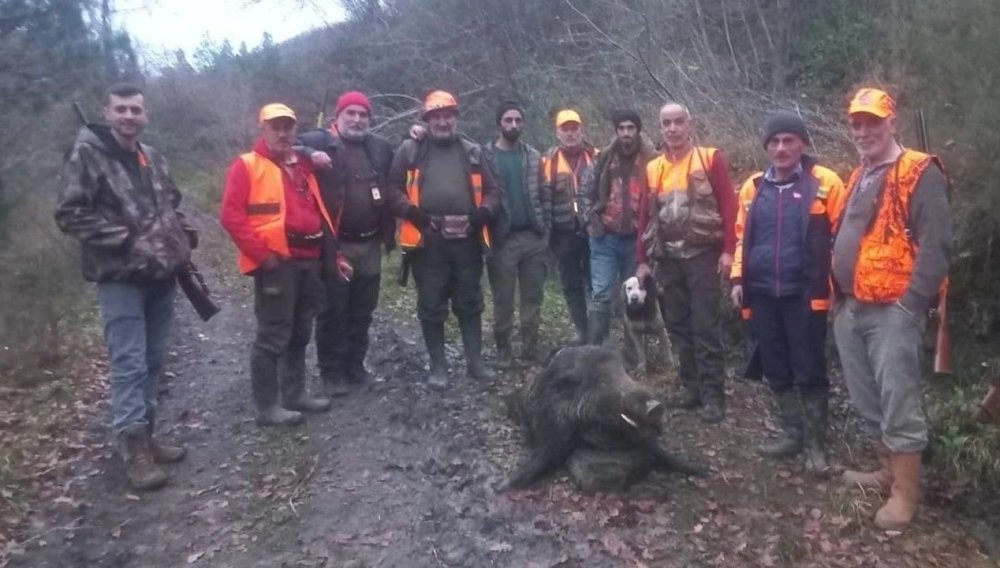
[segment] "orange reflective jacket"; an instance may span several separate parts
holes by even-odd
[[[267,246],[272,251],[287,258],[290,254],[285,225],[286,204],[283,174],[280,167],[271,160],[255,152],[249,152],[239,156],[246,166],[250,181],[250,191],[246,209],[249,221],[255,233]],[[310,174],[307,179],[309,190],[318,206],[322,216],[331,231],[335,233],[335,227],[320,195],[318,185],[314,176]],[[248,274],[260,265],[249,257],[240,252],[239,259],[239,269],[244,274]]]
[[[404,250],[412,250],[423,246],[422,232],[411,222],[404,219],[399,228],[399,245]],[[406,185],[407,197],[413,206],[420,206],[420,199],[422,176],[422,171],[416,164],[412,164],[407,170]],[[472,193],[474,206],[478,208],[482,204],[483,196],[483,186],[481,165],[477,163],[470,163],[469,178],[469,183]],[[482,244],[488,249],[491,245],[491,237],[488,227],[483,226],[481,230]]]
[[[886,172],[875,217],[861,241],[855,272],[853,296],[862,302],[891,303],[902,297],[908,288],[916,259],[917,244],[912,238],[909,222],[909,207],[910,199],[926,168],[933,162],[944,169],[937,157],[906,148],[892,167]],[[860,182],[862,170],[861,166],[852,173],[847,186],[847,200]]]

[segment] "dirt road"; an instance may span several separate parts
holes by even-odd
[[[225,310],[209,324],[201,324],[186,305],[180,306],[161,413],[169,434],[189,446],[189,459],[169,469],[171,484],[157,493],[133,494],[126,491],[123,470],[107,441],[106,409],[96,413],[85,434],[94,449],[64,476],[73,498],[38,504],[29,542],[7,552],[0,565],[43,567],[312,566],[342,567],[533,566],[990,566],[976,542],[958,528],[952,512],[935,506],[932,494],[915,527],[901,535],[874,530],[869,520],[881,500],[805,476],[798,464],[765,462],[752,452],[760,433],[769,427],[763,386],[731,381],[729,417],[721,426],[704,426],[695,415],[677,411],[669,417],[667,445],[710,461],[717,473],[704,481],[655,476],[627,498],[579,495],[562,477],[531,491],[508,493],[498,491],[522,455],[518,434],[505,416],[504,395],[525,379],[525,372],[508,373],[492,383],[476,383],[456,374],[454,388],[444,393],[429,391],[421,381],[426,360],[414,317],[405,315],[407,299],[389,298],[378,313],[368,365],[376,380],[335,402],[333,410],[293,429],[260,429],[253,423],[246,363],[253,330],[250,282],[231,273],[226,262],[210,269]],[[840,391],[834,411],[834,462],[872,464],[872,455],[852,455],[849,449],[862,447],[845,426],[846,405]],[[452,370],[463,368],[456,351],[449,348]]]

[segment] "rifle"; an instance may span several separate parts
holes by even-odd
[[[203,277],[193,262],[189,260],[176,275],[177,282],[196,311],[203,321],[207,321],[222,309],[213,300]],[[74,102],[73,107],[77,116],[84,126],[89,124],[86,115],[78,103]]]
[[[326,119],[326,110],[328,102],[330,90],[329,86],[325,89],[322,105],[317,115],[316,128],[319,129],[323,129],[325,125]]]
[[[936,337],[934,364],[934,374],[952,374],[951,355],[951,338],[947,318],[947,301],[949,282],[947,276],[938,294],[938,305],[932,309],[931,316],[937,318],[938,322]],[[920,150],[925,153],[930,153],[930,144],[923,109],[917,109],[915,118],[918,144]]]

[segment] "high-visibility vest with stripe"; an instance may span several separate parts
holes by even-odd
[[[909,225],[910,200],[924,172],[933,162],[944,171],[943,165],[937,157],[907,148],[886,172],[873,221],[861,241],[855,269],[853,296],[860,301],[876,303],[891,303],[901,298],[908,289],[919,244],[913,239]],[[847,187],[848,200],[859,184],[863,171],[860,166],[851,174]]]
[[[650,241],[654,239],[668,243],[683,241],[691,245],[722,244],[725,233],[721,214],[709,176],[708,170],[712,167],[717,150],[710,147],[693,147],[688,156],[676,163],[668,161],[664,154],[647,163],[646,170],[650,194],[650,225],[657,234],[646,236]]]
[[[402,250],[412,250],[423,246],[423,236],[420,230],[411,222],[404,219],[400,226],[399,235],[399,244]],[[420,206],[420,199],[422,176],[422,171],[417,165],[413,165],[407,169],[406,187],[407,197],[412,205]],[[482,203],[483,197],[482,166],[477,163],[470,163],[469,184],[472,192],[473,204],[477,209]],[[491,245],[491,238],[489,228],[484,225],[481,229],[481,242],[488,249]]]
[[[239,156],[246,166],[250,181],[250,189],[246,211],[250,223],[256,236],[262,240],[271,251],[286,257],[290,254],[285,224],[286,212],[285,190],[282,169],[270,159],[255,152],[249,152]],[[310,173],[307,178],[308,188],[330,230],[335,233],[335,226],[323,203],[315,177]],[[249,257],[240,252],[238,261],[240,270],[243,274],[247,274],[258,268],[259,264]]]

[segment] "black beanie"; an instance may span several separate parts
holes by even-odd
[[[629,121],[633,122],[636,126],[637,130],[641,132],[642,128],[642,124],[639,115],[636,111],[629,109],[623,109],[621,110],[616,110],[611,113],[611,118],[613,125],[616,129],[622,122]]]
[[[763,139],[763,146],[766,149],[769,142],[774,136],[780,133],[789,133],[797,136],[809,146],[810,140],[805,123],[799,115],[793,112],[787,111],[776,111],[769,116],[765,129],[765,135]]]
[[[504,114],[511,110],[515,110],[519,112],[524,119],[525,114],[523,105],[517,101],[509,100],[510,101],[505,101],[499,104],[496,110],[496,123],[499,125]]]

